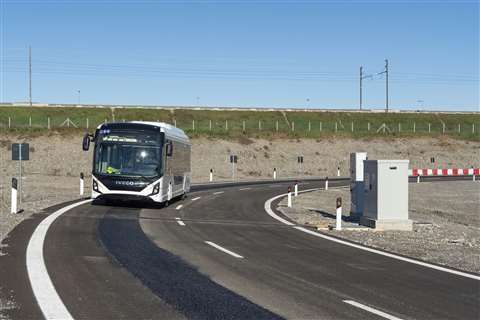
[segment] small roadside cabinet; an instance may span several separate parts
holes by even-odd
[[[409,218],[408,213],[408,170],[409,160],[366,160],[364,163],[364,212],[359,223],[380,230],[399,230],[412,231],[412,222]]]

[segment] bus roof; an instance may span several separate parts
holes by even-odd
[[[116,122],[125,126],[128,126],[129,123],[134,124],[139,124],[147,126],[156,127],[160,129],[160,132],[164,132],[167,137],[177,139],[187,143],[189,143],[189,139],[182,129],[180,129],[167,123],[161,122],[138,121],[131,121],[127,122]],[[99,129],[106,124],[100,124],[97,129]],[[112,123],[106,123],[107,128],[109,124],[114,124]]]

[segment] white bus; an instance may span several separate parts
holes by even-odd
[[[88,151],[91,141],[95,144],[94,148],[92,178],[92,199],[119,200],[145,199],[159,203],[166,203],[176,197],[185,196],[190,189],[191,179],[191,145],[188,137],[183,130],[162,122],[135,122],[108,123],[100,125],[96,130],[94,135],[85,135],[83,142],[83,150]]]

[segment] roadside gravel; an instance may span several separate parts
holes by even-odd
[[[414,183],[409,185],[409,216],[414,222],[413,231],[376,231],[371,229],[345,230],[340,231],[330,230],[324,232],[369,246],[431,262],[471,272],[480,273],[480,182],[466,181],[450,181],[446,182],[423,182],[419,184]],[[285,198],[279,204],[279,210],[291,219],[299,224],[323,228],[334,224],[335,202],[336,197],[342,197],[344,216],[348,216],[350,209],[350,194],[348,188],[322,190],[301,194],[295,199],[293,208],[287,208]]]

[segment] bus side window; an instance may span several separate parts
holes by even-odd
[[[173,152],[173,146],[172,141],[168,141],[166,145],[166,156],[172,156]]]

